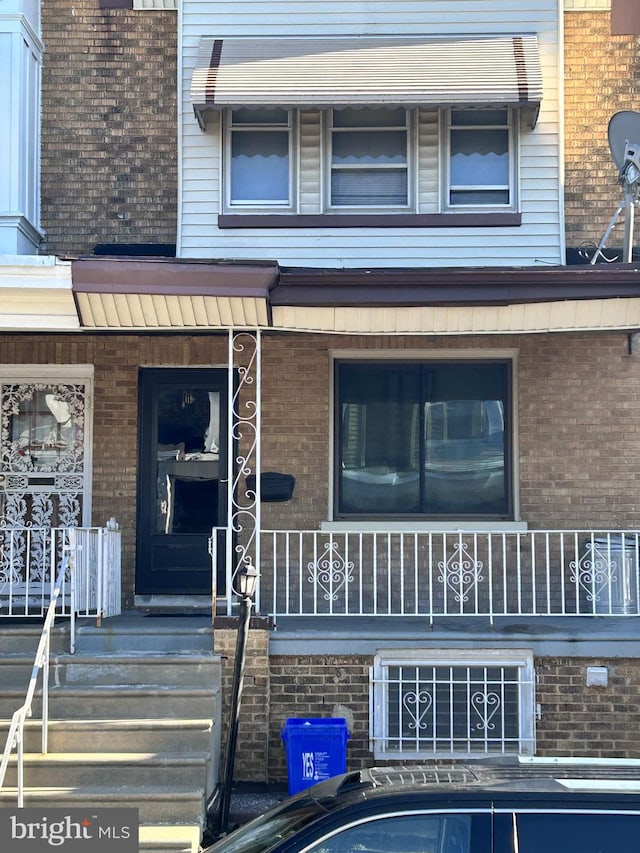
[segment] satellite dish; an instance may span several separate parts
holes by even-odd
[[[611,154],[616,167],[620,170],[624,167],[626,150],[629,143],[635,144],[640,148],[640,112],[626,110],[615,113],[609,121],[608,130],[608,137]]]
[[[605,257],[603,251],[621,213],[625,211],[624,224],[625,228],[624,239],[623,261],[632,262],[635,208],[640,199],[640,112],[632,111],[621,111],[614,114],[609,121],[608,130],[609,145],[613,161],[618,169],[618,179],[624,190],[624,197],[619,204],[591,260],[590,264],[595,264],[599,256]]]

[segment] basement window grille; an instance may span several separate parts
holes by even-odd
[[[379,652],[371,669],[371,749],[377,759],[416,759],[428,757],[478,757],[482,755],[529,755],[535,752],[535,676],[532,656],[528,651],[514,650],[457,651],[454,656],[448,651],[430,653],[393,651]]]

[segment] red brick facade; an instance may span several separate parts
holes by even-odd
[[[48,238],[44,254],[91,254],[97,243],[176,243],[177,145],[177,13],[99,9],[98,0],[42,0],[42,30],[46,48],[43,64],[42,101],[46,106],[42,115],[42,224]]]
[[[635,36],[612,36],[609,11],[565,13],[565,195],[566,241],[568,247],[598,244],[623,195],[617,181],[617,170],[611,159],[607,135],[609,119],[619,110],[638,110],[640,103],[640,53]],[[620,247],[623,241],[622,222],[608,244]]]

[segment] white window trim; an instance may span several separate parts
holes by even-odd
[[[330,109],[326,112],[323,128],[321,144],[323,152],[322,161],[324,174],[322,207],[324,212],[352,214],[380,214],[411,213],[417,211],[417,143],[416,134],[417,122],[415,109],[405,109],[405,126],[407,145],[407,159],[406,166],[402,167],[406,171],[407,181],[407,205],[376,206],[364,205],[353,206],[333,205],[331,201],[331,180],[333,171],[332,158],[333,116],[334,109]],[[357,128],[339,128],[336,132],[354,130],[367,130],[375,132],[373,127]],[[374,167],[383,171],[401,167],[388,166]],[[383,127],[379,130],[402,129],[398,126],[393,128]]]
[[[441,142],[440,147],[441,169],[441,200],[442,210],[451,213],[517,212],[519,208],[519,185],[517,165],[519,161],[519,111],[509,108],[505,108],[508,115],[508,121],[506,127],[508,131],[509,159],[509,192],[510,204],[474,205],[450,204],[449,194],[451,185],[450,175],[451,153],[450,145],[451,113],[457,110],[453,109],[441,110]],[[505,128],[505,125],[478,125],[479,129]],[[492,186],[478,187],[491,190]]]
[[[229,213],[245,213],[264,212],[268,213],[285,212],[295,212],[297,208],[297,200],[299,193],[299,181],[297,165],[299,157],[298,148],[299,144],[298,137],[298,111],[291,109],[286,110],[288,118],[287,125],[261,125],[257,124],[252,127],[255,129],[271,130],[275,132],[287,130],[289,142],[289,177],[288,181],[289,195],[289,202],[269,202],[260,200],[241,202],[234,202],[231,198],[231,166],[232,162],[231,153],[232,149],[231,138],[233,131],[239,127],[243,127],[251,133],[250,126],[245,125],[233,126],[233,110],[229,109],[224,111],[222,132],[223,140],[223,190],[224,212]]]
[[[384,748],[388,738],[386,698],[383,679],[384,671],[393,666],[508,667],[518,669],[519,691],[519,731],[520,749],[517,754],[524,756],[535,754],[535,741],[536,705],[535,692],[536,676],[532,651],[528,649],[446,649],[378,649],[370,671],[370,749],[377,760],[416,760],[428,758],[455,758],[504,755],[516,755],[512,752],[489,751],[485,752],[412,752],[388,751]]]
[[[334,518],[335,495],[334,488],[335,444],[335,424],[334,409],[336,404],[335,381],[335,362],[344,360],[381,361],[386,359],[399,361],[454,360],[485,360],[496,359],[511,360],[511,391],[512,409],[511,413],[512,433],[512,476],[513,520],[476,522],[471,519],[459,522],[455,521],[446,522],[435,519],[390,522],[385,520],[385,529],[396,529],[406,531],[447,530],[449,522],[454,530],[527,530],[527,525],[520,519],[519,430],[519,349],[490,349],[484,350],[461,348],[462,349],[424,350],[378,350],[374,349],[354,350],[330,350],[328,359],[329,403],[327,434],[329,442],[328,453],[328,493],[327,520],[320,523],[322,530],[345,530],[364,531],[380,528],[380,522],[354,521]]]

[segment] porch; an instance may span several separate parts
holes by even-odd
[[[572,617],[608,617],[613,620],[640,615],[640,530],[424,531],[378,531],[259,530],[248,544],[227,528],[214,528],[210,541],[213,614],[234,614],[236,575],[253,559],[259,571],[255,613],[274,618],[278,622],[302,619],[309,624],[320,617],[325,632],[328,616],[340,621],[416,623],[430,626],[451,621],[494,627],[496,620],[512,622],[542,618],[560,624]],[[60,595],[59,612],[101,618],[121,612],[121,537],[114,520],[104,528],[56,528],[0,527],[0,617],[24,617],[44,613],[65,554],[73,557]],[[218,566],[225,565],[225,574],[221,577]]]

